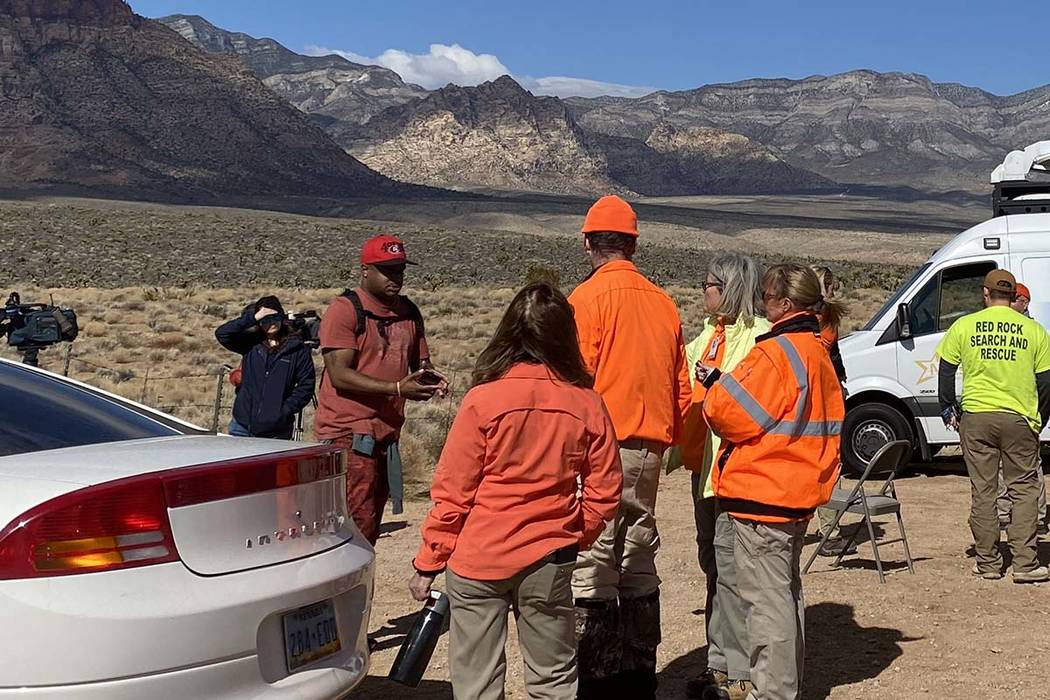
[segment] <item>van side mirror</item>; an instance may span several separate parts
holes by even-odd
[[[906,339],[912,336],[910,325],[910,309],[908,303],[905,302],[898,305],[896,315],[897,334],[899,339]]]

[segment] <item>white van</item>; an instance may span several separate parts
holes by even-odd
[[[863,328],[841,339],[840,348],[847,372],[847,412],[842,435],[843,462],[847,469],[858,470],[888,441],[907,438],[915,447],[917,460],[928,461],[941,446],[958,443],[958,434],[944,428],[938,404],[938,362],[934,351],[953,320],[982,308],[981,285],[987,272],[1000,267],[1010,271],[1032,291],[1031,315],[1045,325],[1050,324],[1050,178],[1045,175],[1050,165],[1050,141],[1043,141],[1011,153],[993,172],[993,218],[964,231],[938,251],[898,290]],[[1050,441],[1050,432],[1044,432],[1041,439]]]

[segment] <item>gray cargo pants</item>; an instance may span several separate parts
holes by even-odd
[[[704,498],[700,473],[692,472],[692,491],[697,532],[698,556],[700,566],[706,576],[707,594],[705,609],[706,634],[708,643],[707,667],[727,673],[731,680],[750,680],[750,649],[742,600],[739,595],[734,550],[735,536],[730,516],[718,510],[716,497]]]
[[[734,518],[732,522],[735,536],[735,558],[741,598],[743,602],[750,645],[751,682],[755,685],[748,700],[795,700],[800,697],[804,663],[804,602],[800,572],[800,559],[808,521],[802,520],[789,523],[768,523]]]

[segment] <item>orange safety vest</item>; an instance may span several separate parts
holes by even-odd
[[[814,314],[805,311],[780,320],[729,375],[723,375],[708,391],[703,410],[709,426],[725,441],[713,471],[712,481],[721,509],[739,517],[768,522],[787,522],[810,517],[816,508],[827,502],[838,475],[840,460],[840,437],[845,411],[839,380],[820,336],[819,322]]]

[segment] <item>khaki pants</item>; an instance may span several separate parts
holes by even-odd
[[[998,471],[1001,464],[1008,497],[1012,505],[1011,521],[1006,532],[1013,557],[1014,573],[1028,572],[1038,567],[1036,535],[1037,505],[1040,481],[1038,436],[1023,416],[1005,412],[963,413],[960,425],[960,434],[963,453],[971,483],[972,498],[970,524],[975,542],[978,569],[982,571],[1002,571],[1003,561],[998,546],[1000,535],[996,506]]]
[[[454,699],[459,700],[503,700],[506,668],[507,613],[513,612],[517,625],[518,639],[524,664],[524,676],[528,697],[537,700],[575,700],[577,688],[577,666],[573,601],[570,583],[573,563],[560,565],[540,562],[509,579],[500,581],[481,581],[460,577],[450,570],[446,571],[446,585],[451,607],[450,636],[450,668]]]
[[[735,555],[740,597],[743,602],[750,647],[751,681],[755,687],[749,697],[755,700],[794,700],[800,697],[804,663],[804,602],[800,572],[800,559],[808,521],[798,521],[790,523],[767,523],[733,518]]]
[[[997,516],[1001,522],[1009,522],[1011,518],[1012,504],[1006,488],[1006,484],[1000,467],[998,476],[997,497],[996,502]],[[1037,502],[1037,527],[1043,527],[1047,525],[1047,506],[1045,484],[1041,463],[1037,466],[1039,481],[1039,494]]]
[[[750,648],[743,605],[739,592],[734,553],[735,534],[731,518],[727,513],[719,511],[716,497],[702,498],[701,474],[693,471],[692,478],[694,513],[697,530],[698,557],[707,582],[707,596],[705,610],[706,633],[708,642],[707,667],[727,673],[731,680],[750,680]]]
[[[580,555],[572,580],[573,595],[578,599],[609,600],[639,598],[658,592],[660,581],[656,573],[655,558],[660,542],[655,519],[655,507],[662,456],[666,446],[646,441],[626,440],[621,443],[619,451],[623,469],[623,491],[618,514],[606,527],[592,547]]]

